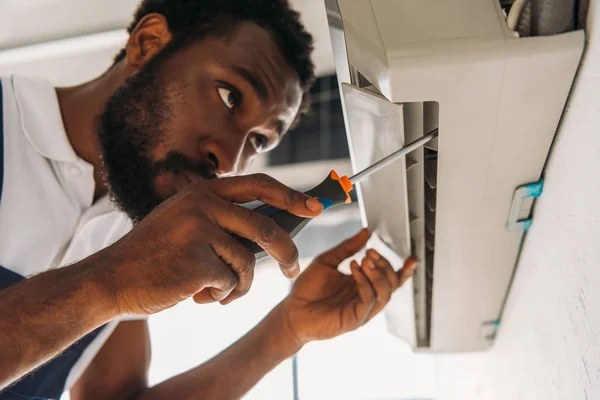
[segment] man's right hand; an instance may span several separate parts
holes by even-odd
[[[151,314],[173,306],[183,300],[193,296],[197,303],[220,301],[224,305],[247,293],[253,280],[255,255],[231,236],[230,232],[256,242],[278,262],[283,273],[291,279],[299,274],[298,251],[289,235],[270,218],[236,204],[259,200],[302,217],[316,217],[322,210],[322,205],[318,200],[291,189],[264,174],[251,175],[195,182],[159,206],[122,239],[102,251],[111,269],[108,278],[112,280],[118,311],[122,314]]]

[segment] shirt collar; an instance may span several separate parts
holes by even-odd
[[[20,116],[20,122],[25,134],[33,146],[41,155],[54,161],[69,162],[83,161],[77,155],[73,149],[67,136],[63,123],[59,104],[55,89],[48,81],[40,79],[33,79],[12,75],[11,80]]]

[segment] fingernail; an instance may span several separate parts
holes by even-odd
[[[372,257],[376,260],[380,260],[381,259],[381,255],[376,251],[375,250],[371,250]]]
[[[317,212],[319,212],[323,210],[323,204],[316,198],[312,197],[307,199],[306,204],[308,208],[312,211]]]

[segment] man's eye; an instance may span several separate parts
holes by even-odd
[[[259,134],[254,134],[250,137],[250,141],[254,147],[254,148],[257,152],[264,151],[267,149],[268,145],[268,140],[266,136]]]
[[[218,90],[219,95],[221,99],[224,104],[228,109],[233,111],[235,107],[236,107],[238,102],[237,97],[233,90],[223,87],[219,87]]]

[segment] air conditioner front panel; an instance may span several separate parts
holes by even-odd
[[[364,169],[404,146],[404,123],[402,106],[390,102],[384,98],[362,89],[343,83],[342,88],[346,113],[349,139],[353,150],[352,157],[355,172]],[[364,223],[404,259],[410,255],[410,238],[408,204],[406,180],[406,160],[402,159],[359,182],[359,197]]]

